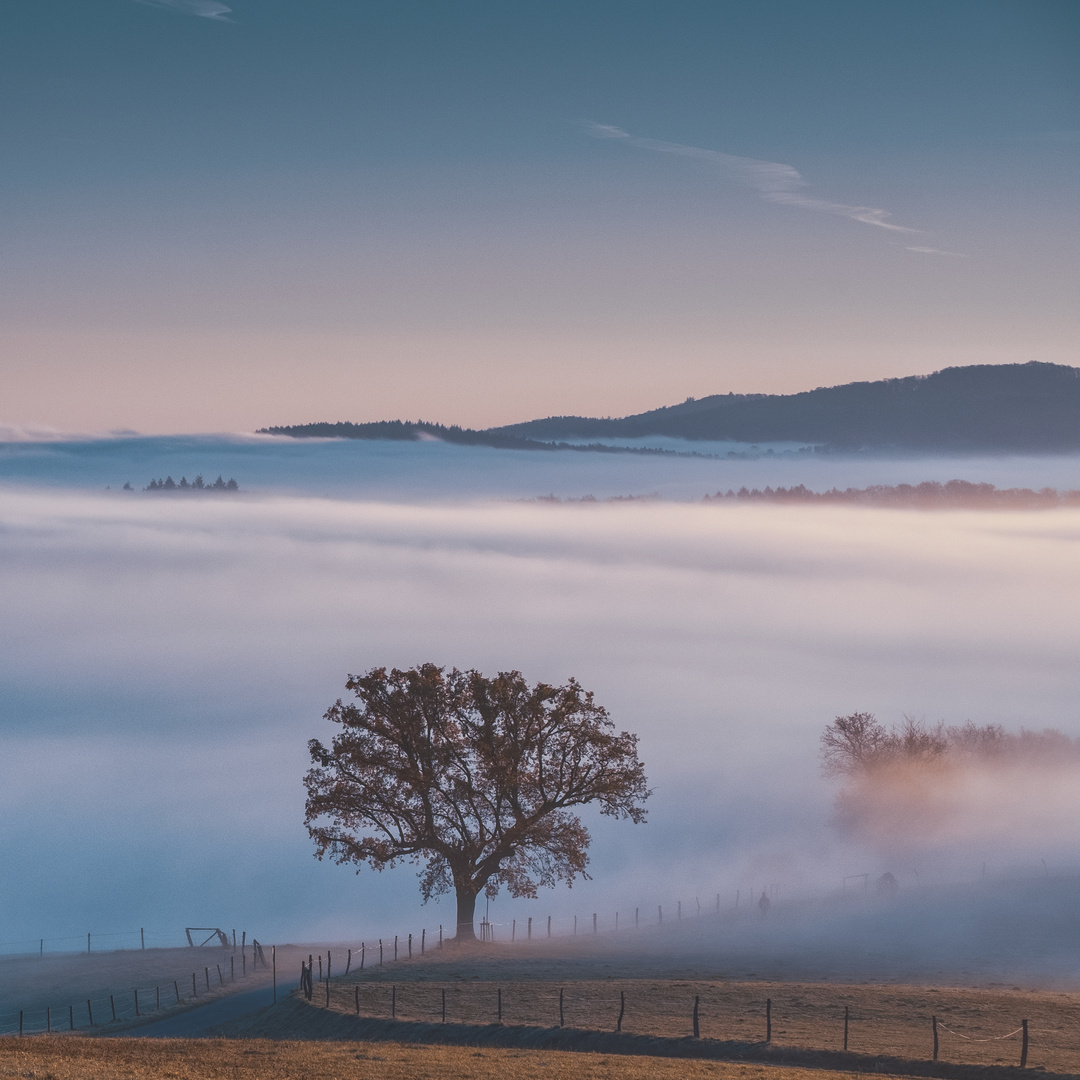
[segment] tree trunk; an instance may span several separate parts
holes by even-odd
[[[456,892],[457,904],[457,941],[472,941],[476,940],[474,928],[474,916],[476,900],[476,893],[472,891],[466,891],[459,887]]]

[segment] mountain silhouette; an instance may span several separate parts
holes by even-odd
[[[1070,451],[1080,449],[1080,368],[1032,361],[1026,364],[980,365],[947,368],[929,375],[851,383],[787,395],[753,394],[714,395],[617,419],[570,416],[552,417],[490,429],[488,434],[544,441],[575,439],[666,436],[689,440],[730,440],[747,443],[790,441],[837,449],[888,449],[956,452],[971,451]]]
[[[752,444],[791,442],[832,450],[967,452],[1064,452],[1080,450],[1080,368],[1032,361],[1026,364],[980,365],[947,368],[932,374],[845,384],[787,395],[751,394],[714,395],[621,418],[559,416],[481,430],[421,421],[323,422],[264,428],[260,432],[301,438],[310,437],[415,441],[423,439],[507,449],[647,453],[664,453],[668,451],[608,446],[588,440],[666,436],[688,441],[691,453],[693,441],[730,441]]]

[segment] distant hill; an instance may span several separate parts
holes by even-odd
[[[258,429],[257,433],[302,438],[337,438],[361,440],[419,441],[430,440],[462,445],[475,445],[506,449],[551,451],[556,450],[584,451],[623,454],[694,456],[663,449],[615,447],[599,444],[585,445],[535,439],[497,429],[482,431],[421,421],[405,421],[395,420],[363,423],[341,422],[317,422],[299,425],[277,426]]]
[[[549,442],[553,440],[666,436],[692,440],[730,440],[749,443],[791,441],[837,449],[892,449],[934,451],[1070,451],[1080,449],[1080,368],[1033,361],[1027,364],[983,365],[947,368],[929,375],[852,383],[787,395],[745,394],[715,395],[618,419],[602,419],[572,416],[552,417],[491,429],[487,434]]]
[[[257,433],[289,436],[296,438],[339,438],[365,440],[417,441],[428,439],[466,445],[481,445],[519,449],[552,449],[547,441],[534,441],[523,435],[496,431],[488,432],[421,421],[405,421],[395,420],[363,423],[341,422],[317,422],[305,424],[262,428]]]

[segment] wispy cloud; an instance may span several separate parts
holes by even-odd
[[[231,8],[217,0],[135,0],[144,5],[224,22],[232,22],[228,17],[232,12]]]
[[[906,250],[916,253],[943,256],[951,258],[968,258],[969,256],[963,253],[955,252],[930,246],[906,245]]]
[[[725,179],[753,189],[766,201],[792,207],[844,217],[857,222],[893,232],[914,235],[927,235],[925,231],[893,223],[889,211],[878,208],[830,201],[806,193],[807,182],[795,168],[786,164],[742,157],[696,147],[635,136],[615,126],[584,122],[585,132],[595,138],[620,140],[638,148],[695,159],[708,163]],[[913,248],[924,253],[935,252],[933,248]]]

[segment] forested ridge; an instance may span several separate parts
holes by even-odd
[[[789,442],[824,450],[890,450],[932,452],[1068,452],[1080,449],[1080,368],[1032,361],[1026,364],[980,365],[947,368],[930,374],[844,384],[793,394],[718,394],[621,418],[556,416],[481,430],[424,421],[320,422],[261,428],[260,433],[299,437],[400,440],[436,439],[447,443],[527,450],[583,450],[597,452],[671,453],[663,450],[614,447],[587,440],[666,437],[695,441],[728,441],[751,444]]]
[[[738,394],[714,395],[622,418],[552,417],[493,429],[498,433],[535,439],[673,437],[695,440],[729,440],[748,443],[795,442],[839,450],[892,449],[927,451],[1068,451],[1080,449],[1080,369],[1063,365],[1033,362],[1025,364],[983,365],[947,368],[931,374],[845,384],[788,395]]]

